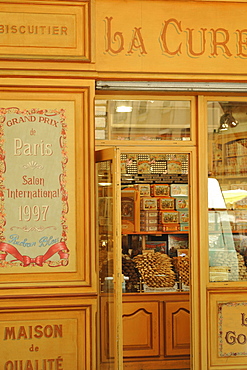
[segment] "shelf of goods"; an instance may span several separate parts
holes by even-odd
[[[148,154],[135,155],[127,154],[122,156],[122,182],[121,203],[122,231],[123,274],[128,278],[125,283],[127,292],[141,292],[176,291],[178,282],[184,289],[189,289],[189,264],[188,247],[189,223],[188,176],[188,155],[156,154],[152,155]],[[126,267],[130,265],[134,266],[131,275]],[[139,280],[139,285],[135,282]]]

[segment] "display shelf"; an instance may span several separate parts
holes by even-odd
[[[122,233],[123,237],[125,235],[148,235],[159,236],[173,234],[189,234],[189,231],[168,231],[152,232],[145,231],[141,231],[139,232],[127,232]]]

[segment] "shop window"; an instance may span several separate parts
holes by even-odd
[[[102,100],[95,101],[95,134],[96,140],[160,140],[190,140],[191,112],[191,100],[113,100]]]
[[[209,227],[209,261],[210,281],[236,281],[247,280],[247,102],[241,101],[208,101],[208,130],[209,146],[208,150],[209,156],[209,192],[209,211],[208,215]]]

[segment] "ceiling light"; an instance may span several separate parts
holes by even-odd
[[[132,112],[132,107],[128,106],[119,106],[116,108],[116,112],[121,113],[119,112],[124,113],[128,113]]]
[[[219,131],[225,131],[229,129],[229,127],[231,127],[233,128],[237,126],[239,122],[236,120],[230,112],[226,112],[221,116],[220,121]]]

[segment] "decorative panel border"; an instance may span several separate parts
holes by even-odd
[[[235,369],[239,366],[239,368],[244,368],[241,366],[246,366],[246,354],[247,332],[247,309],[246,290],[238,291],[220,292],[209,292],[209,333],[210,365],[212,369],[216,366],[224,366],[224,368]]]
[[[38,2],[23,3],[24,2],[0,2],[0,14],[1,18],[0,31],[0,59],[43,60],[69,60],[86,62],[90,62],[90,41],[91,37],[90,26],[90,9],[88,1],[77,1],[69,3],[54,1],[42,3]]]
[[[64,299],[57,300],[49,298],[48,300],[20,300],[14,303],[8,300],[9,308],[1,307],[0,317],[1,349],[0,368],[5,369],[80,369],[90,370],[96,368],[96,360],[94,344],[96,342],[95,325],[96,301],[91,300],[73,299]],[[17,303],[20,307],[14,307]]]
[[[94,272],[94,249],[90,246],[94,245],[93,206],[94,160],[93,142],[94,138],[93,130],[89,129],[93,97],[93,83],[85,83],[85,87],[68,87],[57,81],[57,87],[24,87],[3,89],[0,102],[1,134],[0,144],[2,161],[0,170],[1,188],[0,259],[1,282],[0,287],[16,287],[22,284],[26,287],[71,285],[84,287],[91,291],[95,281]]]

